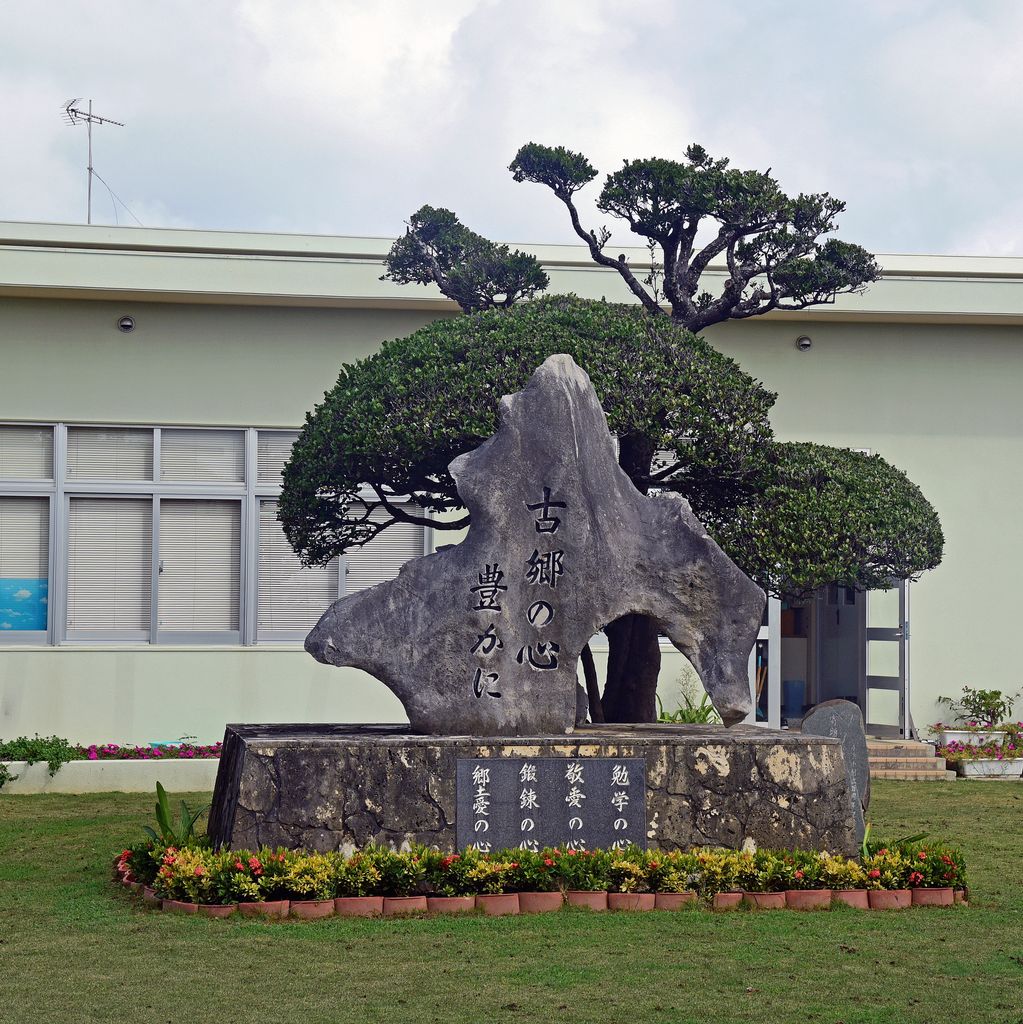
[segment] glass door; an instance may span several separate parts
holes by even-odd
[[[886,737],[909,737],[911,726],[908,711],[908,584],[902,582],[890,589],[869,591],[865,594],[866,602],[864,637],[865,672],[861,676],[860,705],[864,709],[867,735]]]

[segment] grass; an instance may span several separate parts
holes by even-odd
[[[960,781],[953,783],[875,783],[871,813],[875,835],[894,836],[925,830],[962,846],[969,861],[972,907],[882,914],[840,910],[817,914],[686,911],[678,914],[594,915],[578,910],[542,917],[276,923],[188,918],[146,911],[108,881],[111,856],[149,820],[152,799],[131,795],[0,797],[0,1023],[149,1021],[188,1024],[250,1022],[474,1022],[601,1022],[843,1022],[973,1022],[1023,1024],[1023,785]]]

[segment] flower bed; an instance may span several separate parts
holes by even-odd
[[[81,763],[112,764],[118,762],[147,762],[153,765],[180,762],[213,764],[220,758],[222,743],[198,744],[185,741],[165,744],[126,745],[114,743],[75,745],[60,737],[36,737],[30,739],[26,737],[0,742],[0,789],[7,783],[22,782],[9,791],[28,794],[41,792],[150,791],[155,780],[152,772],[85,771],[78,767]],[[188,789],[206,788],[206,775],[215,775],[215,768],[211,771],[176,771]],[[65,765],[76,765],[74,769],[65,769]],[[61,781],[53,783],[59,773]],[[33,769],[38,763],[40,770]]]
[[[166,909],[219,917],[238,912],[250,916],[314,918],[354,914],[362,916],[477,910],[492,914],[555,911],[567,903],[598,909],[680,909],[694,906],[767,908],[781,906],[804,908],[951,905],[957,891],[965,898],[965,867],[959,851],[939,844],[904,841],[886,846],[871,843],[860,859],[805,851],[739,851],[711,848],[667,852],[630,847],[620,850],[509,850],[485,853],[472,849],[448,855],[418,845],[399,852],[373,845],[350,855],[261,848],[256,851],[215,851],[201,844],[178,847],[149,842],[124,850],[115,861],[115,875],[121,883]]]

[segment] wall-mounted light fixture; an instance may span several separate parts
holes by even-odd
[[[136,325],[134,317],[128,315],[118,317],[117,324],[118,330],[124,333],[128,333],[134,330]]]
[[[808,336],[804,335],[797,338],[795,342],[795,346],[799,352],[806,352],[810,350],[813,344],[812,339]]]

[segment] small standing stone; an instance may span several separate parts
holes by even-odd
[[[849,780],[849,785],[858,842],[862,842],[865,829],[865,818],[870,796],[870,768],[863,716],[859,706],[852,702],[843,700],[831,700],[814,706],[803,718],[801,728],[802,734],[838,738],[841,742]]]

